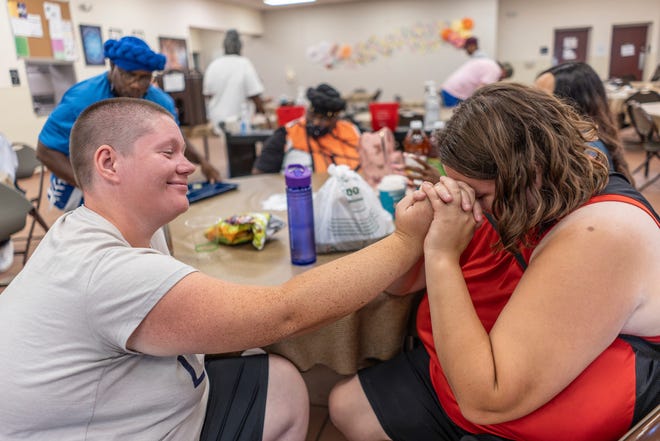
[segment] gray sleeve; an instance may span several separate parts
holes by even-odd
[[[265,173],[279,173],[282,166],[284,155],[284,150],[286,142],[286,130],[284,127],[280,127],[265,141],[264,146],[260,155],[256,160],[254,166],[257,169]]]
[[[197,270],[171,257],[149,248],[117,248],[106,253],[97,266],[90,279],[86,297],[87,318],[98,339],[113,350],[126,351],[126,341],[155,305],[166,295],[173,286],[186,276]]]

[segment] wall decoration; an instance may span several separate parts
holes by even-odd
[[[85,25],[79,25],[84,55],[86,65],[105,65],[105,60],[103,46],[103,42],[101,34],[101,26]]]
[[[109,28],[108,31],[108,39],[118,40],[122,38],[123,36],[123,32],[121,29],[117,28]]]
[[[427,53],[438,49],[444,41],[458,48],[462,48],[466,38],[471,37],[474,24],[472,18],[464,18],[460,20],[454,20],[450,23],[442,21],[423,23],[417,23],[411,26],[404,26],[383,37],[372,35],[365,40],[352,45],[344,43],[322,41],[307,48],[306,53],[307,58],[310,62],[323,65],[327,70],[342,65],[352,67],[373,62],[380,57],[390,57],[397,51],[406,49],[412,52]]]
[[[182,39],[165,37],[159,37],[160,51],[167,59],[165,70],[188,70],[188,55],[187,51],[186,40]]]
[[[466,39],[472,36],[472,30],[474,26],[474,21],[470,18],[467,17],[459,20],[453,20],[450,25],[443,28],[440,33],[442,39],[457,48],[462,48]]]

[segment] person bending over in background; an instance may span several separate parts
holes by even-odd
[[[585,118],[591,120],[597,128],[598,140],[589,144],[601,151],[607,156],[610,168],[624,175],[633,186],[634,181],[626,161],[623,155],[623,148],[619,136],[615,121],[609,107],[606,93],[603,83],[591,66],[581,62],[566,62],[543,71],[536,77],[535,86],[564,100]]]
[[[660,271],[660,217],[643,197],[618,173],[609,174],[603,155],[592,156],[583,146],[595,135],[593,127],[559,99],[537,89],[515,84],[496,84],[483,87],[458,107],[435,144],[447,174],[434,186],[426,182],[422,187],[434,206],[434,218],[424,243],[424,259],[391,290],[401,293],[427,288],[417,313],[417,330],[423,345],[392,360],[364,370],[333,388],[329,401],[330,418],[349,440],[434,440],[615,441],[660,403]],[[458,207],[469,187],[489,219],[481,225]]]
[[[251,61],[247,58],[240,55],[242,46],[239,34],[236,30],[231,29],[226,32],[224,43],[224,54],[210,63],[204,75],[203,84],[203,94],[208,100],[207,106],[209,119],[212,123],[215,130],[219,129],[219,124],[231,119],[238,121],[241,115],[242,106],[247,104],[246,100],[250,99],[254,104],[257,113],[265,114],[264,103],[260,95],[264,92],[264,87]]]
[[[37,150],[38,158],[52,173],[48,196],[51,204],[66,212],[80,206],[82,193],[75,183],[73,171],[69,159],[69,148],[71,128],[79,114],[88,106],[101,100],[117,97],[142,98],[163,106],[178,120],[173,99],[167,94],[151,84],[153,71],[163,69],[166,62],[165,56],[153,52],[143,40],[132,36],[127,36],[117,40],[109,40],[104,43],[104,54],[110,61],[110,70],[94,77],[79,82],[66,91],[60,102],[49,116],[38,137]],[[199,164],[205,177],[211,181],[220,180],[220,173],[187,142],[186,156],[193,162]]]
[[[305,116],[290,122],[284,126],[277,129],[272,136],[265,141],[263,150],[253,166],[252,173],[276,173],[285,169],[288,164],[299,163],[307,166],[317,173],[325,172],[330,164],[344,164],[356,171],[361,164],[358,149],[360,133],[356,126],[348,121],[340,119],[340,112],[346,108],[346,103],[337,90],[327,84],[323,83],[315,88],[309,88],[306,95],[310,105]]]
[[[188,209],[187,178],[195,168],[184,156],[185,142],[172,114],[156,104],[141,99],[117,98],[100,101],[86,109],[76,121],[71,134],[71,158],[75,176],[84,194],[84,205],[60,217],[47,233],[24,268],[0,297],[0,439],[279,440],[305,440],[310,405],[303,379],[293,365],[281,357],[264,355],[215,359],[204,363],[204,353],[226,353],[265,345],[285,337],[319,327],[362,307],[408,270],[421,257],[424,237],[433,213],[422,192],[404,198],[397,207],[395,232],[373,245],[324,265],[311,269],[281,285],[264,287],[234,284],[207,276],[168,255],[161,227]]]
[[[470,59],[450,75],[441,86],[441,95],[443,100],[443,104],[447,107],[453,107],[473,94],[478,88],[504,79],[509,78],[513,75],[513,69],[510,64],[497,62],[489,58],[482,57]]]

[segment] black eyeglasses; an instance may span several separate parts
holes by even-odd
[[[129,85],[136,83],[142,86],[148,86],[151,82],[153,78],[153,74],[151,73],[146,74],[144,73],[129,72],[116,66],[115,68],[119,74],[119,76],[123,82]]]

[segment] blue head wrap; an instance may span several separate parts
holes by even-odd
[[[126,36],[118,40],[107,40],[104,44],[104,53],[105,57],[109,58],[113,63],[126,71],[131,71],[142,70],[147,71],[162,70],[166,63],[166,56],[152,51],[144,41],[136,37],[130,36]]]

